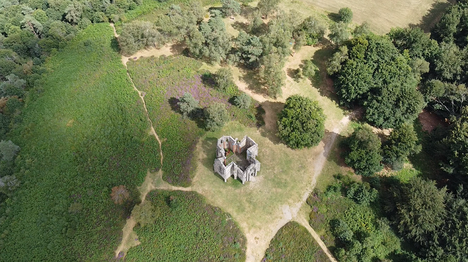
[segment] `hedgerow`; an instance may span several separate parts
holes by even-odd
[[[7,138],[20,146],[21,150],[16,160],[17,166],[15,175],[22,183],[13,196],[0,206],[0,261],[105,261],[111,259],[122,235],[122,228],[138,196],[136,187],[142,183],[148,169],[159,168],[159,148],[155,139],[148,135],[149,125],[138,96],[133,89],[120,60],[119,54],[112,49],[113,30],[106,24],[97,24],[89,27],[81,33],[65,48],[50,58],[46,65],[48,72],[42,78],[27,100],[22,120]],[[121,205],[114,204],[111,198],[111,188],[122,184],[128,189],[130,198],[127,202]]]
[[[153,224],[135,228],[138,238],[141,244],[130,249],[126,257],[126,261],[245,261],[246,239],[230,215],[217,207],[207,204],[202,196],[195,192],[169,191],[156,190],[149,193],[146,198],[160,214]]]

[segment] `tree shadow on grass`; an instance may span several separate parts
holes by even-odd
[[[117,38],[116,39],[115,37],[111,39],[111,41],[110,45],[113,51],[118,52],[116,53],[120,53],[120,49],[119,44]]]
[[[332,46],[328,46],[323,48],[316,51],[313,56],[312,61],[318,68],[318,70],[315,75],[311,80],[314,87],[316,87],[321,95],[329,98],[333,101],[339,104],[339,101],[337,96],[333,85],[333,81],[327,72],[327,63],[330,58],[333,54],[335,50]]]
[[[292,68],[287,68],[287,70],[286,71],[288,76],[296,82],[299,82],[301,78],[301,68],[294,69]]]
[[[237,21],[233,23],[232,22],[232,27],[235,29],[239,31],[241,30],[247,32],[249,32],[250,26],[248,23],[240,22],[241,21]]]
[[[204,112],[203,108],[196,108],[186,116],[183,116],[183,120],[190,120],[195,122],[198,128],[204,129],[206,128],[206,124],[204,119]],[[180,100],[179,99],[175,97],[171,97],[168,101],[172,110],[176,113],[182,115],[182,113],[178,104]]]
[[[337,23],[340,22],[340,15],[337,13],[330,13],[327,15],[329,19]]]
[[[205,137],[202,141],[202,149],[206,156],[205,158],[202,158],[202,163],[207,169],[212,170],[216,154],[217,139],[215,138],[209,137]],[[214,170],[213,172],[215,175]]]
[[[267,89],[263,87],[262,83],[257,71],[249,70],[245,70],[243,76],[242,74],[241,80],[247,84],[248,85],[248,89],[257,94],[263,95],[264,96],[268,96],[268,91]]]
[[[431,7],[427,12],[422,18],[419,24],[410,24],[409,26],[410,28],[414,28],[418,27],[422,29],[424,32],[429,33],[432,29],[439,21],[442,17],[448,7],[456,1],[450,1],[450,0],[447,2],[437,2],[433,3]]]
[[[284,103],[278,102],[266,101],[260,104],[261,108],[263,111],[263,116],[262,114],[264,125],[259,128],[260,134],[264,137],[268,138],[273,144],[278,144],[282,142],[278,136],[278,125],[277,123],[278,119],[278,115],[284,107]]]

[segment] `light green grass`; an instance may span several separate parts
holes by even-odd
[[[147,169],[159,167],[159,148],[154,138],[148,135],[149,125],[138,96],[133,90],[119,56],[112,45],[113,33],[108,24],[99,24],[90,26],[69,43],[67,47],[49,59],[45,65],[48,69],[36,91],[32,91],[35,98],[27,103],[23,113],[23,122],[9,138],[22,147],[18,160],[18,177],[22,183],[12,199],[0,207],[2,218],[0,230],[3,234],[0,244],[0,261],[106,261],[111,259],[121,237],[123,224],[138,196],[136,187],[143,182]],[[123,184],[130,192],[131,199],[125,204],[116,206],[110,198],[111,188]],[[75,202],[83,208],[77,213],[69,212],[69,208]]]

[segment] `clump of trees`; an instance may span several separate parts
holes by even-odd
[[[324,126],[325,116],[321,108],[316,101],[312,101],[311,99],[297,95],[288,97],[284,108],[279,115],[278,125],[279,137],[290,147],[296,149],[315,146],[320,142],[324,135],[325,130]]]
[[[144,48],[153,47],[161,47],[164,43],[164,39],[162,35],[152,23],[144,21],[134,21],[123,26],[121,35],[118,38],[118,40],[121,52],[125,55],[131,55],[135,53],[139,50]]]
[[[404,123],[413,121],[422,110],[425,104],[423,96],[417,89],[418,78],[411,69],[412,59],[406,55],[400,54],[398,50],[388,38],[374,35],[363,35],[346,42],[346,48],[340,48],[331,59],[327,70],[335,80],[334,84],[341,103],[349,107],[360,106],[365,107],[365,119],[377,127],[388,128],[399,126]]]

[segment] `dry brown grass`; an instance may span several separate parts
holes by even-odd
[[[281,3],[280,7],[287,10],[295,10],[306,16],[323,12],[326,13],[337,13],[340,8],[347,7],[351,8],[354,14],[353,19],[353,23],[360,24],[366,21],[370,24],[372,31],[380,34],[387,33],[391,28],[398,27],[406,27],[411,24],[420,24],[423,18],[431,8],[439,3],[446,3],[446,0],[395,0],[391,1],[385,0],[376,0],[372,1],[366,0],[304,0],[285,0]],[[444,10],[437,10],[439,12]]]

